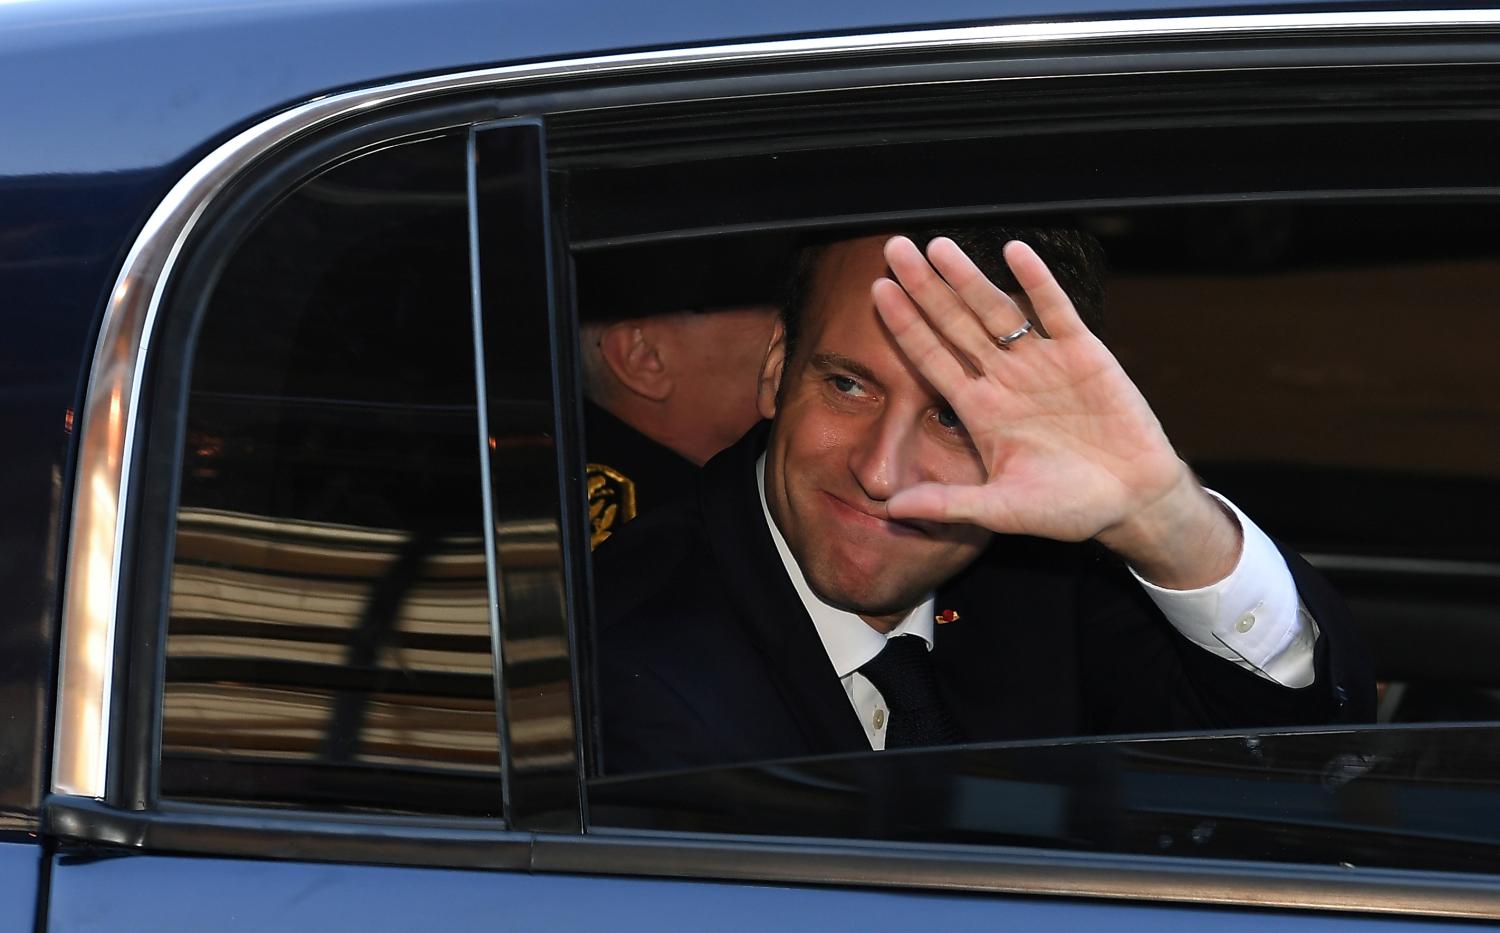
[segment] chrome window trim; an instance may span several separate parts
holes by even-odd
[[[347,116],[437,94],[524,86],[565,78],[621,76],[708,65],[785,63],[877,53],[1015,48],[1130,39],[1206,39],[1256,35],[1270,37],[1309,34],[1500,26],[1500,10],[1426,10],[1172,17],[1054,23],[1026,23],[744,43],[609,55],[489,68],[411,80],[317,98],[266,119],[223,143],[187,172],[152,213],[129,252],[106,306],[83,403],[64,589],[52,781],[54,793],[100,799],[105,796],[125,508],[121,496],[129,491],[144,367],[165,287],[185,242],[210,201],[241,172],[278,145]]]
[[[254,858],[365,862],[373,864],[525,870],[531,865],[532,834],[508,830],[500,820],[371,813],[308,812],[249,805],[170,804],[149,812],[117,809],[95,800],[54,795],[44,802],[44,824],[47,834],[64,842],[101,843],[122,848]]]
[[[896,844],[635,833],[594,832],[586,836],[535,835],[529,867],[532,872],[666,878],[698,881],[892,888],[917,891],[1087,898],[1209,906],[1251,907],[1260,910],[1313,910],[1358,914],[1489,920],[1500,918],[1500,886],[1491,875],[1344,865],[1287,864],[1165,856],[911,843]]]

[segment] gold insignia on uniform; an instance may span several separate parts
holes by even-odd
[[[620,526],[635,517],[637,511],[635,485],[633,481],[616,469],[602,464],[588,463],[586,469],[588,499],[591,524],[591,548],[596,547],[605,540]]]

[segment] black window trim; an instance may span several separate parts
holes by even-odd
[[[579,435],[575,387],[568,355],[559,348],[574,346],[571,286],[561,217],[549,185],[546,131],[541,118],[519,118],[475,125],[468,132],[469,257],[479,424],[478,450],[482,476],[489,599],[496,663],[496,701],[501,720],[502,777],[506,817],[512,827],[582,831],[584,822],[581,782],[585,772],[578,713],[576,621],[589,593],[578,571],[587,565],[582,457]],[[552,414],[541,434],[552,438],[555,503],[539,493],[528,514],[538,525],[557,525],[546,537],[548,554],[556,559],[557,614],[508,624],[500,607],[506,605],[506,568],[499,563],[501,524],[492,477],[504,453],[491,450],[490,410],[513,397],[490,390],[507,367],[494,351],[509,349],[521,328],[502,329],[517,294],[526,306],[542,305],[548,314],[539,324],[540,339],[551,351],[550,384],[525,387],[539,402],[545,398]],[[506,684],[520,665],[505,648],[518,634],[510,625],[566,645],[569,675],[554,697],[565,704],[571,731],[567,737],[572,759],[568,763],[532,765],[516,752],[513,731],[521,727]],[[535,687],[531,699],[542,699],[545,688]]]

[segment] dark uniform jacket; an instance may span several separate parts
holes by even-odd
[[[634,522],[596,552],[604,772],[613,774],[870,749],[864,731],[779,558],[762,512],[753,470],[766,436],[764,425],[705,465],[698,500],[664,508]],[[1368,721],[1374,713],[1374,676],[1341,601],[1321,577],[1294,555],[1287,555],[1301,598],[1319,624],[1315,684],[1299,690],[1282,687],[1194,646],[1172,629],[1120,562],[1096,545],[1073,545],[1002,535],[975,564],[938,590],[936,609],[955,611],[957,620],[936,626],[932,657],[948,707],[972,742],[1059,736]]]
[[[597,546],[639,513],[697,497],[699,466],[669,448],[655,442],[594,403],[586,401],[584,407],[587,450],[587,481],[593,546]]]

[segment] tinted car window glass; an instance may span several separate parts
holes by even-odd
[[[192,362],[171,585],[162,722],[161,793],[165,798],[493,816],[500,812],[500,759],[484,556],[469,282],[463,136],[445,136],[375,149],[324,171],[298,187],[265,214],[229,260],[208,303]]]
[[[1378,665],[1381,721],[1400,725],[1162,738],[1076,738],[760,762],[733,767],[593,778],[588,787],[593,829],[1034,847],[1079,851],[1462,871],[1477,870],[1500,841],[1495,822],[1474,817],[1494,788],[1493,727],[1455,724],[1500,720],[1495,542],[1498,467],[1489,439],[1499,425],[1490,356],[1499,337],[1484,284],[1500,272],[1500,245],[1485,205],[1423,201],[1398,204],[1295,204],[1122,210],[1028,216],[1037,226],[1080,226],[1097,234],[1111,258],[1104,336],[1146,394],[1181,452],[1212,487],[1226,492],[1266,529],[1305,550],[1339,586]]]
[[[1308,718],[1315,732],[1286,722],[1244,722],[1241,731],[1156,721],[1113,730],[1091,724],[945,749],[827,756],[860,745],[834,732],[843,701],[837,689],[796,694],[781,684],[827,684],[803,672],[826,661],[813,638],[810,655],[781,651],[772,678],[742,677],[741,630],[790,632],[801,614],[725,612],[677,625],[703,580],[780,580],[774,558],[751,574],[681,577],[678,598],[641,597],[610,574],[609,547],[631,542],[628,526],[595,552],[603,758],[587,788],[592,829],[1039,847],[1101,852],[1458,870],[1473,869],[1500,839],[1492,824],[1451,815],[1493,791],[1492,725],[1500,716],[1496,508],[1492,350],[1498,337],[1485,288],[1500,258],[1485,164],[1473,155],[1496,130],[1489,117],[1454,119],[1422,136],[1431,146],[1420,159],[1309,162],[1287,151],[1357,152],[1410,119],[1393,108],[1363,122],[1315,112],[1309,88],[1263,94],[1254,121],[1204,114],[1226,97],[1151,101],[1194,117],[1170,122],[1122,97],[1076,121],[989,120],[973,132],[903,122],[904,135],[840,134],[836,120],[788,146],[790,120],[765,119],[763,144],[724,146],[697,122],[706,139],[669,147],[617,110],[599,133],[633,158],[576,157],[571,189],[581,314],[589,311],[589,265],[632,250],[628,269],[658,246],[667,269],[691,247],[721,254],[695,263],[730,270],[751,245],[996,217],[1011,223],[1085,228],[1100,238],[1111,261],[1104,336],[1157,412],[1181,455],[1276,538],[1307,554],[1345,596],[1357,634],[1374,656],[1379,708],[1362,699],[1358,718]],[[830,711],[828,735],[803,744],[793,728],[756,731],[779,707]],[[631,571],[690,550],[661,533]],[[713,306],[705,294],[640,301],[646,308]],[[682,195],[658,212],[645,209],[668,176]],[[632,654],[657,622],[678,640]],[[997,107],[1040,98],[1017,85],[991,97]],[[935,654],[963,631],[961,622],[937,630]],[[999,610],[993,626],[1046,624]],[[688,715],[673,715],[670,691],[691,696]],[[635,620],[657,615],[612,639],[616,619]],[[661,520],[640,527],[699,530],[699,525]],[[1026,693],[1033,707],[1049,703],[1046,692]],[[1032,654],[1033,667],[1067,654]],[[711,726],[691,732],[693,714]]]
[[[1114,270],[1109,289],[1108,339],[1151,402],[1174,443],[1210,487],[1223,491],[1274,535],[1293,544],[1336,582],[1374,654],[1382,684],[1380,719],[1399,722],[1500,720],[1500,675],[1495,668],[1498,550],[1492,530],[1500,516],[1500,463],[1489,440],[1500,425],[1492,357],[1498,333],[1487,284],[1500,272],[1500,242],[1485,204],[1409,203],[1384,205],[1277,204],[1120,213],[1094,218],[1111,250]]]
[[[1112,231],[1109,338],[1150,397],[1180,452],[1215,481],[1232,487],[1304,548],[1377,554],[1495,560],[1499,556],[1490,509],[1500,458],[1489,440],[1497,424],[1492,353],[1496,334],[1488,285],[1500,270],[1500,241],[1487,206],[1456,204],[1353,205],[1263,204],[1114,214],[1098,222]],[[1409,340],[1440,337],[1443,352],[1414,352]]]

